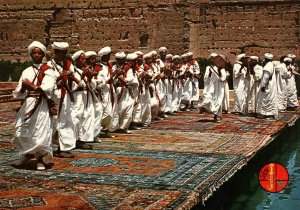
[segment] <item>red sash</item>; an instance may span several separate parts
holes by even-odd
[[[100,65],[96,64],[94,68],[94,72],[98,73],[99,72],[102,70],[102,65]],[[97,79],[98,75],[95,75],[94,78]]]
[[[39,70],[38,68],[37,84],[37,86],[40,86],[41,85],[45,74],[43,73],[49,69],[51,69],[51,67],[46,64],[44,64]],[[40,93],[38,97],[32,110],[31,110],[27,113],[24,115],[26,116],[25,121],[31,117],[34,113],[39,105],[42,101],[42,97],[43,97],[41,93]],[[34,78],[33,82],[34,84],[34,80],[35,80]]]
[[[58,114],[60,113],[62,105],[63,102],[67,91],[66,85],[69,85],[67,84],[68,78],[68,76],[64,76],[63,75],[62,80],[61,95],[59,105],[59,109]],[[62,73],[64,73],[68,72],[70,68],[72,63],[71,62],[70,60],[66,60],[64,63],[64,64],[63,68]]]

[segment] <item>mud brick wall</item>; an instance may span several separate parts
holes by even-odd
[[[215,51],[225,54],[232,59],[235,54],[244,51],[262,56],[264,52],[269,51],[279,56],[285,53],[294,53],[299,55],[299,28],[300,2],[288,0],[259,1],[255,0],[218,1],[208,0],[156,0],[152,1],[140,0],[73,0],[52,0],[48,1],[42,0],[38,1],[32,0],[0,0],[0,60],[29,60],[27,53],[27,46],[34,40],[38,40],[44,43],[51,52],[51,42],[56,41],[66,41],[70,43],[72,53],[79,49],[96,51],[105,46],[111,46],[114,52],[121,50],[128,52],[139,50],[146,52],[164,46],[168,47],[171,53],[182,53],[189,50],[193,51],[196,56],[207,57],[210,53]]]

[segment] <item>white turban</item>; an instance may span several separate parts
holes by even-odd
[[[294,59],[296,58],[296,55],[292,54],[288,54],[287,57]]]
[[[247,55],[244,53],[243,54],[239,54],[236,59],[236,61],[239,61]]]
[[[131,53],[127,55],[127,60],[133,60],[137,59],[137,54],[135,53]]]
[[[123,52],[119,52],[115,54],[115,56],[117,59],[121,59],[126,58],[126,54]]]
[[[211,53],[208,58],[209,59],[210,59],[217,56],[219,55],[215,53]]]
[[[192,52],[188,52],[187,55],[189,56],[193,56],[193,53]]]
[[[38,41],[33,41],[28,47],[28,53],[31,54],[31,53],[34,48],[38,48],[42,50],[44,53],[45,55],[46,51],[46,48],[43,44]]]
[[[95,55],[96,57],[97,55],[98,54],[94,51],[89,51],[85,52],[85,54],[86,58],[88,58]]]
[[[285,57],[284,60],[284,62],[288,62],[292,63],[292,58],[290,57]]]
[[[167,53],[166,58],[172,58],[173,55],[172,54],[168,54]]]
[[[148,53],[143,56],[144,59],[149,58],[153,57],[152,56],[152,54],[150,53]]]
[[[75,61],[76,61],[76,59],[80,57],[82,53],[83,54],[86,53],[82,50],[80,50],[76,52],[72,55],[72,60]]]
[[[53,42],[52,47],[53,49],[60,50],[67,50],[69,48],[69,44],[66,42]]]
[[[183,54],[182,53],[181,58],[184,58],[188,56],[187,54]]]
[[[167,51],[167,48],[165,47],[160,47],[159,49],[159,53],[163,51]]]
[[[265,53],[264,56],[266,59],[271,59],[269,60],[273,59],[273,55],[270,53]]]
[[[105,55],[109,55],[107,54],[111,53],[111,48],[108,46],[103,48],[98,52],[99,57],[101,57]]]
[[[154,51],[149,52],[152,54],[150,55],[157,55],[157,51],[154,50]]]
[[[258,56],[250,56],[250,59],[254,60],[259,61],[259,60]]]
[[[179,59],[180,59],[180,56],[178,55],[174,55],[172,58],[172,60]]]
[[[137,51],[133,53],[136,53],[134,54],[140,55],[144,55],[143,52],[139,51]]]

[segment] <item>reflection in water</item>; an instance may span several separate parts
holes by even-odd
[[[228,182],[223,185],[219,191],[215,193],[213,197],[208,200],[205,207],[199,205],[193,209],[210,210],[212,209],[217,210],[274,210],[296,210],[300,209],[300,155],[299,157],[300,149],[300,121],[298,121],[295,126],[288,128],[272,143],[263,150],[258,153],[247,165],[232,178]],[[280,163],[288,169],[289,175],[289,183],[285,189],[278,193],[269,193],[259,186],[258,175],[261,168],[266,164],[271,162],[276,162]]]

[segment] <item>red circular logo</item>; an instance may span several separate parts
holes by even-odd
[[[266,165],[260,170],[259,177],[259,181],[262,188],[263,188],[268,192],[275,193],[279,192],[284,189],[287,185],[289,180],[289,175],[287,169],[282,165],[278,163],[270,163]]]

